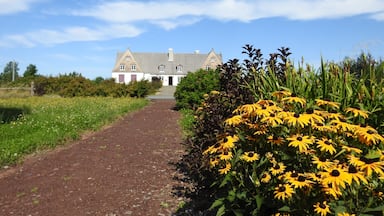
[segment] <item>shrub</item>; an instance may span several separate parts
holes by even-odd
[[[357,215],[364,214],[376,214],[383,213],[384,209],[382,202],[384,195],[382,191],[384,184],[384,137],[379,134],[375,128],[365,124],[369,112],[355,108],[340,109],[340,103],[322,100],[308,101],[287,91],[273,92],[273,100],[262,99],[255,103],[243,105],[234,110],[234,115],[225,121],[227,129],[217,138],[217,142],[204,150],[203,154],[208,156],[210,165],[213,171],[220,174],[213,185],[217,189],[216,200],[212,205],[210,209],[217,209],[217,214],[236,214],[269,215],[278,214],[307,215],[319,215],[348,213]]]
[[[183,78],[177,86],[174,94],[176,101],[176,108],[180,109],[184,108],[189,109],[194,109],[200,105],[203,99],[203,95],[208,93],[213,90],[217,90],[219,85],[219,72],[214,70],[205,70],[201,69],[197,71],[189,73]]]

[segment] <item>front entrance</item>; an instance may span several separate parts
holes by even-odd
[[[168,78],[168,85],[171,86],[173,85],[173,78],[174,77],[170,76]]]

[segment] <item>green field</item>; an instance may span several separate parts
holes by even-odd
[[[104,125],[109,123],[115,120],[119,117],[129,112],[140,109],[146,105],[148,101],[144,99],[118,98],[98,98],[94,97],[82,98],[39,97],[29,97],[27,98],[12,98],[0,99],[0,166],[16,163],[19,160],[25,155],[43,149],[51,148],[75,139],[79,138],[82,133],[99,129]]]

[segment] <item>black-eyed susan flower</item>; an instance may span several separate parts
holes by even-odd
[[[297,126],[301,126],[299,127],[303,128],[311,123],[311,120],[309,116],[307,115],[300,114],[296,113],[292,114],[294,115],[290,115],[284,118],[284,120],[288,125]]]
[[[211,167],[214,167],[218,165],[220,161],[221,160],[217,157],[213,157],[209,159],[211,160],[209,162]]]
[[[298,177],[290,179],[291,180],[287,183],[290,183],[295,189],[300,188],[298,189],[305,188],[311,188],[314,183],[314,182],[309,179],[304,175],[303,174],[299,174]]]
[[[293,187],[288,184],[279,184],[279,186],[277,187],[275,187],[274,196],[274,198],[285,201],[286,199],[290,199],[294,193]]]
[[[317,157],[318,156],[313,156],[312,159],[312,163],[315,164],[317,169],[322,170],[330,167],[334,165],[334,162],[330,161],[330,160],[323,156]]]
[[[316,105],[320,107],[324,106],[329,107],[335,109],[339,109],[340,105],[340,103],[331,101],[329,100],[315,99],[316,103]]]
[[[243,115],[234,115],[236,116],[232,116],[232,117],[225,120],[225,124],[231,126],[237,126],[244,122],[244,120],[242,116]]]
[[[284,143],[284,139],[285,138],[281,137],[275,135],[271,135],[267,137],[267,142],[275,145],[280,145]]]
[[[226,151],[220,152],[222,153],[218,155],[221,161],[222,160],[226,160],[224,161],[232,159],[233,155],[234,154],[230,151],[224,150]]]
[[[355,216],[357,215],[345,212],[341,212],[336,215],[338,216]]]
[[[352,147],[346,145],[342,145],[342,149],[350,153],[361,154],[363,151],[362,150],[358,148]]]
[[[260,178],[260,181],[264,183],[268,183],[271,179],[271,175],[267,172],[263,172]]]
[[[355,129],[356,125],[348,123],[344,118],[338,118],[340,119],[335,119],[330,121],[330,125],[338,130],[343,131],[341,132],[353,131]]]
[[[220,174],[227,174],[231,169],[231,164],[228,162],[226,162],[225,166],[218,170]]]
[[[345,111],[347,113],[352,113],[354,117],[359,117],[359,116],[365,119],[368,118],[369,113],[370,112],[366,111],[356,108],[352,108],[352,107],[350,108],[346,108]]]
[[[265,123],[270,126],[273,127],[277,126],[283,123],[283,120],[277,116],[273,113],[272,113],[268,116],[263,117],[260,121],[263,123]]]
[[[260,157],[259,154],[256,153],[252,151],[248,151],[250,152],[244,152],[240,157],[240,159],[245,160],[247,162],[252,162],[258,160],[259,160]]]
[[[278,99],[283,99],[281,98],[291,96],[291,92],[284,90],[279,90],[281,91],[276,91],[272,93],[272,96],[277,98]]]
[[[379,175],[384,175],[384,161],[380,161],[380,159],[379,158],[375,158],[369,159],[365,157],[363,157],[359,160],[362,161],[364,164],[358,167],[363,171],[365,171],[366,176],[369,177],[373,174],[371,173],[375,173]]]
[[[336,150],[334,146],[335,145],[331,139],[323,138],[319,140],[318,139],[316,143],[318,144],[317,147],[321,150],[319,151],[326,152],[327,152],[331,154],[332,155],[336,153]]]
[[[272,167],[270,169],[271,174],[274,176],[284,173],[284,172],[286,168],[286,166],[281,162],[277,163],[274,163]]]
[[[303,108],[306,104],[306,100],[304,98],[298,97],[294,94],[290,94],[292,95],[287,97],[280,99],[284,102],[292,104],[293,103],[300,104]]]
[[[363,172],[359,171],[355,166],[351,165],[349,165],[348,170],[348,174],[350,177],[351,182],[348,184],[351,184],[353,182],[357,183],[359,186],[361,182],[365,184],[368,184],[368,182]]]
[[[311,124],[311,127],[316,130],[318,131],[325,132],[335,133],[337,132],[336,128],[334,128],[331,126],[327,124],[327,125],[324,123],[319,122]]]
[[[231,149],[235,147],[235,143],[239,140],[239,137],[236,135],[232,135],[234,136],[227,136],[220,141],[221,145],[223,149]]]
[[[203,153],[204,155],[209,154],[213,154],[217,152],[222,149],[221,143],[217,143],[214,145],[212,145],[207,148]]]
[[[346,184],[350,182],[350,177],[345,169],[338,165],[336,165],[329,168],[326,168],[324,172],[321,172],[322,179],[321,180],[323,184],[328,185],[332,185],[332,188],[335,188],[340,187],[345,188]]]
[[[314,206],[314,211],[318,214],[322,215],[320,216],[325,216],[330,213],[331,213],[330,206],[326,203],[328,202],[324,201],[321,203],[319,202],[314,205],[313,208]]]
[[[320,182],[322,186],[321,190],[327,195],[329,195],[333,197],[335,199],[337,199],[342,196],[342,192],[339,186],[332,186],[330,183],[329,185],[323,184]]]
[[[377,144],[381,142],[384,142],[384,137],[379,134],[378,133],[375,129],[369,126],[365,126],[367,127],[355,127],[355,129],[354,134],[358,137],[359,141],[367,145]]]
[[[314,137],[307,136],[304,136],[300,134],[296,134],[292,136],[287,138],[288,141],[290,141],[288,145],[299,149],[299,152],[303,153],[307,151],[309,147],[309,145],[313,144],[314,140],[315,140]]]
[[[243,113],[247,114],[252,115],[255,111],[256,110],[260,108],[260,105],[259,105],[255,103],[253,104],[247,104],[240,106],[232,112],[235,113]]]
[[[312,125],[313,124],[320,123],[324,123],[325,119],[320,115],[316,114],[312,108],[308,108],[310,109],[307,109],[305,113],[301,114],[304,115],[302,116],[309,119]]]

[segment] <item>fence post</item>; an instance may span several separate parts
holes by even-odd
[[[31,96],[34,96],[34,81],[32,81],[31,84]]]

